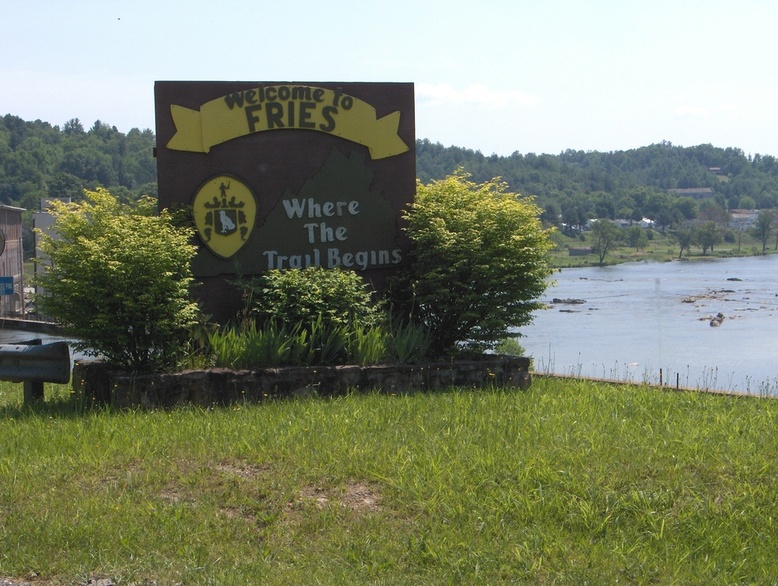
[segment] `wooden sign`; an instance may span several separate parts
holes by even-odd
[[[388,275],[405,261],[409,245],[401,231],[401,212],[415,197],[415,132],[413,83],[168,82],[155,83],[159,201],[160,208],[190,207],[201,248],[192,264],[204,306],[219,319],[226,319],[240,309],[240,294],[234,283],[236,276],[248,277],[273,269],[316,267],[354,269],[380,289]]]

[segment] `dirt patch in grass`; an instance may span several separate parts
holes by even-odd
[[[307,486],[300,490],[298,499],[288,504],[290,509],[297,509],[311,503],[320,508],[331,506],[339,507],[353,512],[372,513],[381,511],[381,496],[377,486],[373,483],[362,481],[350,481],[341,487],[325,488],[314,486]]]

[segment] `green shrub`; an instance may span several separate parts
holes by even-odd
[[[190,263],[196,249],[190,244],[191,231],[173,226],[167,213],[156,215],[156,199],[142,198],[134,205],[122,204],[106,190],[99,188],[95,192],[85,191],[85,202],[68,204],[53,201],[51,212],[55,219],[55,238],[41,232],[41,249],[52,261],[37,282],[46,290],[39,301],[46,315],[61,322],[69,334],[76,338],[75,347],[87,353],[101,356],[118,367],[140,370],[175,368],[186,352],[190,327],[197,322],[198,307],[188,299],[191,279]]]
[[[525,356],[525,350],[516,337],[507,337],[498,342],[495,348],[495,352],[498,354],[513,356]]]
[[[408,234],[414,245],[407,268],[391,280],[393,308],[403,317],[409,316],[427,328],[431,339],[430,351],[435,356],[449,355],[465,350],[480,352],[491,348],[512,329],[531,322],[533,311],[542,307],[537,300],[547,286],[546,278],[552,273],[547,255],[552,247],[551,234],[553,229],[544,229],[539,219],[541,211],[532,200],[507,192],[507,185],[495,179],[482,184],[474,184],[466,173],[458,171],[447,178],[426,185],[418,184],[416,199],[405,216]]]
[[[306,271],[277,272],[268,279],[255,279],[246,290],[250,300],[249,316],[260,316],[255,319],[245,319],[223,329],[210,332],[207,343],[216,366],[240,369],[287,365],[301,366],[343,364],[416,363],[424,359],[429,345],[429,339],[423,326],[410,322],[401,322],[395,327],[379,307],[371,303],[366,290],[355,275],[342,271],[333,278],[320,269]],[[304,298],[303,292],[312,290],[314,278],[325,277],[324,282],[347,282],[340,290],[343,296],[357,299],[353,306],[343,303],[342,297],[335,303],[330,303],[331,289],[325,294],[320,291],[314,295],[317,299]],[[266,306],[261,305],[260,299],[269,300]],[[285,306],[282,300],[289,300]]]
[[[320,319],[324,326],[357,324],[366,327],[379,323],[384,316],[380,304],[374,302],[373,295],[359,275],[353,271],[312,267],[306,269],[274,270],[241,284],[247,299],[247,314],[250,319],[262,324],[280,320],[284,324],[310,325]]]
[[[239,364],[257,367],[277,364],[308,365],[344,364],[348,363],[371,364],[383,361],[387,353],[387,333],[382,325],[385,315],[380,303],[375,302],[373,295],[364,282],[354,271],[311,267],[306,269],[274,270],[248,281],[240,283],[247,301],[244,319],[227,331],[216,333],[211,342],[217,357],[217,363],[222,365]],[[243,352],[241,359],[235,358],[232,354]],[[285,351],[274,352],[274,344]]]

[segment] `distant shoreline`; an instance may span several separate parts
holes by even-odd
[[[700,262],[709,262],[723,260],[732,260],[777,255],[778,251],[773,250],[762,253],[751,253],[733,254],[728,251],[724,254],[719,254],[713,253],[705,255],[688,255],[681,257],[660,256],[652,255],[640,255],[613,257],[606,258],[605,262],[601,265],[595,262],[573,263],[567,263],[563,262],[564,257],[560,255],[554,258],[552,263],[552,268],[556,270],[562,269],[591,268],[614,266],[630,263],[639,263],[643,262],[648,263],[687,262],[691,263]]]

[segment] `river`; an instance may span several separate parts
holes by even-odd
[[[541,300],[549,307],[536,312],[533,323],[520,329],[520,343],[533,359],[535,371],[590,377],[676,386],[757,394],[778,394],[778,285],[778,255],[743,258],[621,264],[616,266],[563,269],[551,277],[552,282]],[[711,320],[719,314],[724,315],[719,326],[711,326]]]

